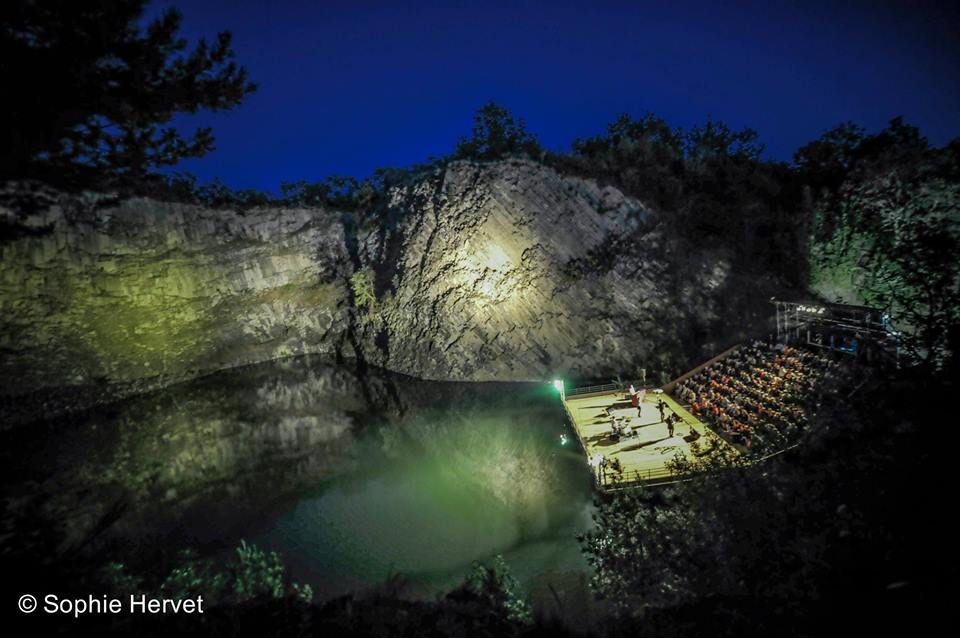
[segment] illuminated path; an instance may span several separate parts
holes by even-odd
[[[588,460],[598,454],[609,460],[618,459],[623,466],[623,484],[667,482],[673,477],[666,463],[679,452],[693,457],[687,438],[693,430],[701,435],[697,442],[701,447],[722,446],[734,449],[665,393],[658,395],[649,390],[639,410],[639,415],[629,419],[636,435],[615,441],[610,437],[611,425],[607,409],[616,404],[626,409],[630,407],[629,395],[625,391],[607,390],[594,393],[566,396],[564,405],[585,451]],[[672,411],[683,420],[675,426],[674,436],[670,436],[656,406],[659,397],[669,405],[665,417]],[[594,475],[598,485],[602,488],[611,486],[612,478],[607,472],[603,477],[595,471]]]

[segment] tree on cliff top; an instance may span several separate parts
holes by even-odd
[[[72,2],[68,0],[11,0],[0,4],[0,85],[5,90],[0,112],[4,124],[0,138],[0,178],[34,177],[70,186],[93,187],[137,185],[159,167],[174,165],[183,158],[203,156],[214,147],[210,128],[201,128],[191,136],[182,136],[174,127],[166,126],[177,113],[195,113],[200,109],[227,110],[236,106],[257,87],[248,81],[246,70],[234,64],[230,32],[220,32],[213,44],[201,39],[189,53],[186,41],[178,36],[182,15],[171,9],[142,28],[140,23],[146,0],[100,0],[93,2]]]
[[[507,109],[493,102],[489,102],[475,112],[473,132],[471,138],[461,138],[454,151],[454,158],[489,160],[503,159],[507,157],[524,156],[537,157],[542,151],[536,136],[526,131],[523,118],[515,120]]]

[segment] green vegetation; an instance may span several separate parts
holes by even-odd
[[[137,594],[178,599],[204,597],[204,614],[201,618],[172,615],[150,619],[148,626],[143,619],[125,615],[99,618],[101,631],[134,631],[139,635],[167,635],[175,631],[196,632],[200,629],[217,634],[250,635],[422,635],[426,632],[440,636],[484,635],[499,636],[535,635],[549,628],[540,621],[536,622],[523,592],[501,556],[495,557],[492,567],[477,561],[462,584],[445,596],[432,601],[406,601],[400,594],[404,584],[400,577],[390,579],[381,587],[364,594],[353,594],[323,603],[315,603],[310,586],[290,582],[279,556],[241,542],[234,559],[221,566],[210,560],[200,560],[193,551],[184,552],[175,567],[156,586],[133,574],[122,564],[110,563],[101,572],[103,583],[114,597]]]
[[[236,557],[220,569],[213,560],[197,558],[195,552],[188,550],[183,552],[176,566],[157,584],[153,585],[131,574],[123,564],[114,562],[107,564],[102,576],[115,594],[148,594],[152,596],[182,599],[200,596],[211,606],[236,604],[262,598],[275,599],[291,598],[309,604],[314,597],[310,585],[290,582],[280,558],[275,552],[267,553],[254,545],[242,541],[236,549]]]
[[[797,164],[813,192],[813,221],[811,225],[810,286],[831,300],[869,304],[887,310],[903,334],[903,344],[915,359],[940,370],[947,366],[956,351],[960,321],[960,173],[960,143],[956,142],[943,149],[932,149],[916,128],[907,126],[898,117],[882,132],[869,136],[853,125],[841,126],[797,152]]]
[[[519,583],[512,575],[503,557],[499,554],[494,560],[492,567],[477,561],[473,562],[473,570],[467,578],[466,585],[472,592],[486,600],[492,609],[501,609],[509,620],[528,624],[532,619],[532,610],[523,592]]]
[[[373,284],[373,279],[367,270],[363,270],[354,273],[351,277],[351,286],[354,296],[354,303],[357,308],[363,308],[365,307],[371,310],[376,301]]]

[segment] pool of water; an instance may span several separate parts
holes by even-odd
[[[172,539],[211,554],[230,551],[242,538],[282,554],[296,581],[311,583],[321,599],[375,586],[399,574],[409,596],[433,596],[462,582],[472,562],[501,555],[537,602],[584,589],[586,566],[574,537],[591,526],[591,478],[575,442],[562,446],[559,435],[567,429],[557,394],[546,384],[481,384],[428,382],[372,369],[361,374],[325,359],[302,357],[223,372],[66,419],[43,424],[45,434],[18,432],[20,455],[7,457],[26,493],[6,502],[9,516],[11,504],[27,493],[43,495],[46,510],[68,544],[87,544],[91,535]]]
[[[376,584],[394,573],[402,574],[411,589],[423,593],[442,590],[462,580],[472,561],[503,554],[514,573],[529,584],[554,574],[565,578],[586,568],[575,541],[576,534],[590,527],[589,475],[577,450],[559,444],[564,418],[556,397],[539,385],[460,385],[447,399],[439,398],[399,416],[391,416],[365,433],[356,444],[356,462],[314,490],[308,491],[277,516],[270,530],[259,537],[260,542],[286,554],[296,567],[297,575],[330,593]],[[437,384],[434,390],[443,398],[446,384]]]

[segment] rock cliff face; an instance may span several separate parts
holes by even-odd
[[[716,349],[718,318],[727,313],[732,272],[722,254],[684,250],[664,218],[623,193],[524,160],[488,164],[456,163],[390,193],[390,206],[359,232],[337,211],[267,208],[242,213],[140,199],[115,202],[101,196],[55,197],[32,213],[6,197],[0,207],[2,270],[0,289],[0,382],[8,398],[41,388],[160,384],[222,368],[302,353],[340,353],[418,377],[469,380],[633,376],[639,368],[667,370],[680,359]],[[357,309],[349,279],[357,269],[369,273],[376,301]],[[632,250],[621,242],[631,232]],[[739,297],[760,293],[740,289]]]
[[[347,263],[342,227],[336,214],[313,210],[255,210],[244,214],[138,199],[118,203],[93,197],[64,198],[33,214],[1,207],[0,214],[17,233],[0,244],[3,268],[0,278],[0,382],[8,396],[50,386],[81,386],[184,379],[216,369],[300,353],[332,351],[347,322],[341,305],[345,292],[339,272]]]
[[[685,347],[679,340],[692,322],[709,323],[717,318],[716,290],[725,284],[729,269],[721,255],[680,255],[666,223],[641,203],[612,188],[574,177],[566,177],[535,163],[517,161],[483,165],[459,162],[433,178],[392,194],[397,223],[361,238],[362,259],[373,271],[379,301],[360,319],[364,354],[377,365],[418,376],[446,379],[541,379],[556,375],[587,377],[636,374],[640,368],[663,370]],[[630,233],[638,245],[629,250],[619,242]]]

